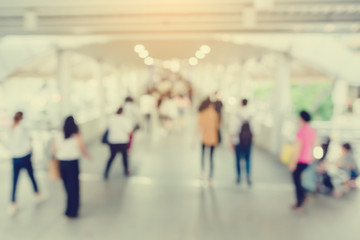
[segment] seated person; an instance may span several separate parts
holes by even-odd
[[[342,156],[338,163],[338,166],[342,169],[346,171],[350,179],[343,183],[345,185],[351,188],[357,188],[356,184],[356,180],[359,175],[359,171],[355,160],[352,152],[352,148],[350,144],[346,143],[342,145]]]

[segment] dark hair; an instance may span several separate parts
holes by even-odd
[[[310,122],[311,120],[311,115],[306,111],[301,111],[300,113],[300,117],[306,122]]]
[[[351,145],[349,144],[351,143],[344,143],[342,146],[343,148],[349,151],[353,150],[352,149]]]
[[[23,117],[23,112],[18,112],[14,115],[13,119],[15,123],[19,122]]]
[[[247,99],[243,99],[242,101],[242,105],[245,106],[247,106],[248,102],[248,100]]]
[[[65,139],[71,138],[70,137],[74,134],[75,134],[79,132],[79,129],[73,117],[74,116],[70,116],[65,119],[64,128],[63,126],[64,135]]]
[[[209,106],[211,103],[211,101],[209,97],[207,97],[200,105],[198,109],[199,113],[200,112],[204,110],[209,107]]]
[[[125,102],[134,102],[134,99],[131,97],[129,96],[125,98]]]
[[[123,107],[120,107],[117,111],[116,113],[119,114],[119,115],[123,113]]]
[[[216,112],[220,114],[221,114],[223,106],[223,103],[220,101],[216,101],[214,104]]]

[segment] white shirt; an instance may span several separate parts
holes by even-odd
[[[251,127],[251,121],[253,116],[251,111],[250,110],[247,106],[240,108],[233,116],[230,123],[230,132],[232,135],[232,143],[235,145],[239,144],[239,135],[241,130],[242,124],[243,126],[244,121],[248,121]]]
[[[130,119],[123,114],[119,115],[120,114],[112,115],[109,119],[109,127],[108,142],[111,144],[124,144],[129,142],[129,135],[130,133],[133,129],[133,125]]]
[[[66,161],[74,160],[78,160],[81,156],[81,153],[79,144],[77,139],[74,135],[67,139],[66,140],[63,133],[59,133],[56,137],[55,139],[56,151],[55,156],[57,160]]]
[[[21,123],[20,124],[10,130],[7,144],[9,149],[9,151],[13,158],[19,158],[24,157],[29,154],[30,154],[32,150],[30,136],[29,132],[25,129]]]

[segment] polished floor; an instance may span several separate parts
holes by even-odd
[[[28,240],[99,239],[160,240],[198,240],[239,239],[310,240],[317,239],[336,240],[340,239],[353,240],[360,240],[360,223],[358,214],[360,210],[360,195],[355,192],[338,199],[322,196],[314,196],[301,214],[291,211],[290,206],[294,201],[293,192],[288,171],[278,161],[256,147],[253,152],[253,188],[248,188],[245,183],[236,186],[234,172],[234,159],[230,147],[220,146],[215,152],[215,180],[210,186],[206,181],[199,180],[200,172],[200,147],[192,145],[191,132],[174,133],[160,137],[157,141],[141,133],[136,136],[136,141],[131,156],[132,177],[128,178],[123,177],[119,158],[114,164],[108,182],[104,182],[101,177],[108,154],[108,148],[98,143],[92,143],[90,150],[94,157],[93,163],[83,159],[81,165],[82,172],[81,179],[81,217],[76,220],[67,220],[62,216],[65,200],[61,181],[50,182],[45,171],[37,170],[37,176],[42,190],[48,197],[45,202],[38,204],[33,200],[30,183],[25,173],[22,174],[17,195],[20,209],[16,215],[10,217],[7,211],[10,188],[10,167],[6,162],[1,162],[0,187],[0,236],[1,240],[24,239]]]

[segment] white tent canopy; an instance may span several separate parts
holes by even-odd
[[[350,85],[360,85],[360,54],[348,47],[346,43],[341,36],[314,34],[300,34],[296,35],[284,34],[275,35],[265,34],[249,34],[247,35],[218,35],[214,40],[222,42],[230,42],[234,44],[245,46],[254,46],[274,52],[285,53],[292,57],[300,60],[315,68],[334,79],[346,80]],[[90,48],[92,44],[99,43],[105,45],[122,39],[118,37],[93,37],[89,36],[85,37],[48,37],[34,36],[24,37],[10,36],[3,38],[0,42],[0,81],[20,70],[24,65],[28,65],[32,62],[41,57],[48,55],[58,48],[62,48],[76,50],[83,46]],[[226,51],[225,57],[231,59],[238,57],[239,53]],[[169,51],[157,47],[155,55],[164,55],[159,51]],[[119,54],[119,58],[126,62],[127,54]],[[259,56],[259,51],[254,51],[254,57]],[[199,41],[199,46],[204,42],[200,40],[192,39],[194,41]],[[137,64],[143,64],[141,61],[135,62]],[[106,54],[103,59],[106,61]],[[211,53],[209,57],[211,61]],[[218,55],[214,55],[215,59]],[[246,56],[249,57],[249,52]]]

